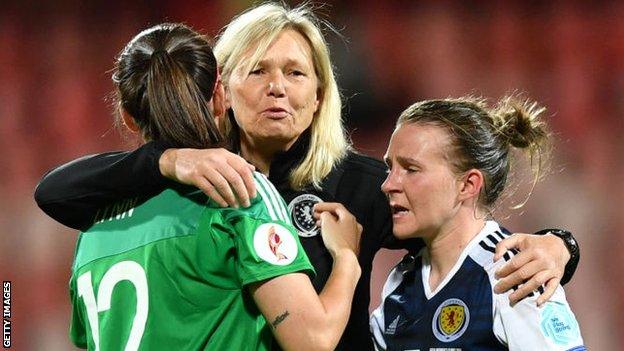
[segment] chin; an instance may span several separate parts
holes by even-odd
[[[291,129],[284,126],[268,126],[261,131],[262,136],[267,138],[271,138],[275,140],[280,140],[284,141],[293,139],[293,137],[296,137]]]
[[[406,228],[401,228],[400,226],[398,227],[394,227],[393,230],[393,234],[397,239],[402,240],[410,239],[419,237],[416,231],[414,230],[410,230]]]

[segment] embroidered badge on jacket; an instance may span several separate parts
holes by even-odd
[[[298,232],[298,235],[302,237],[311,237],[315,236],[319,233],[320,229],[315,225],[316,221],[313,217],[313,206],[317,203],[322,202],[322,199],[315,195],[311,194],[303,194],[296,197],[289,203],[288,208],[293,223]]]

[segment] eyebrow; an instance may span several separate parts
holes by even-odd
[[[399,163],[404,165],[407,164],[417,166],[417,167],[421,167],[423,165],[419,161],[415,159],[410,157],[398,156],[397,155],[397,159]]]
[[[305,68],[309,68],[305,61],[302,61],[297,59],[291,58],[287,58],[285,64],[286,62],[286,66],[291,66],[295,65],[297,66],[301,66]],[[257,65],[264,65],[268,63],[272,63],[276,60],[272,59],[262,59],[257,62]]]
[[[397,155],[397,159],[402,162],[409,163],[420,163],[415,159],[410,157],[398,156]]]
[[[399,163],[404,164],[409,163],[407,164],[412,164],[420,166],[421,163],[415,159],[410,157],[398,156],[396,158]],[[383,160],[388,166],[391,162],[391,158],[387,156],[389,155],[384,155]]]

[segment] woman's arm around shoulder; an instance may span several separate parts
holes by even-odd
[[[112,152],[93,155],[80,158],[53,169],[43,176],[36,189],[34,196],[38,205],[44,212],[57,221],[69,227],[81,230],[88,228],[92,223],[99,208],[111,202],[125,198],[156,193],[164,188],[165,180],[160,174],[158,167],[158,160],[163,151],[162,147],[154,143],[147,143],[133,152]]]

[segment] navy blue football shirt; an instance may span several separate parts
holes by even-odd
[[[493,273],[515,254],[510,251],[499,261],[493,262],[495,245],[509,234],[493,221],[488,221],[481,232],[467,245],[452,269],[433,292],[429,286],[430,265],[426,249],[421,250],[416,256],[407,256],[391,272],[382,291],[382,303],[373,313],[370,320],[376,348],[380,350],[418,350],[422,351],[463,350],[561,350],[576,351],[585,350],[577,321],[566,300],[564,292],[560,285],[549,302],[538,308],[535,303],[539,292],[535,292],[511,308],[508,297],[510,293],[494,294],[493,288],[497,281]]]

